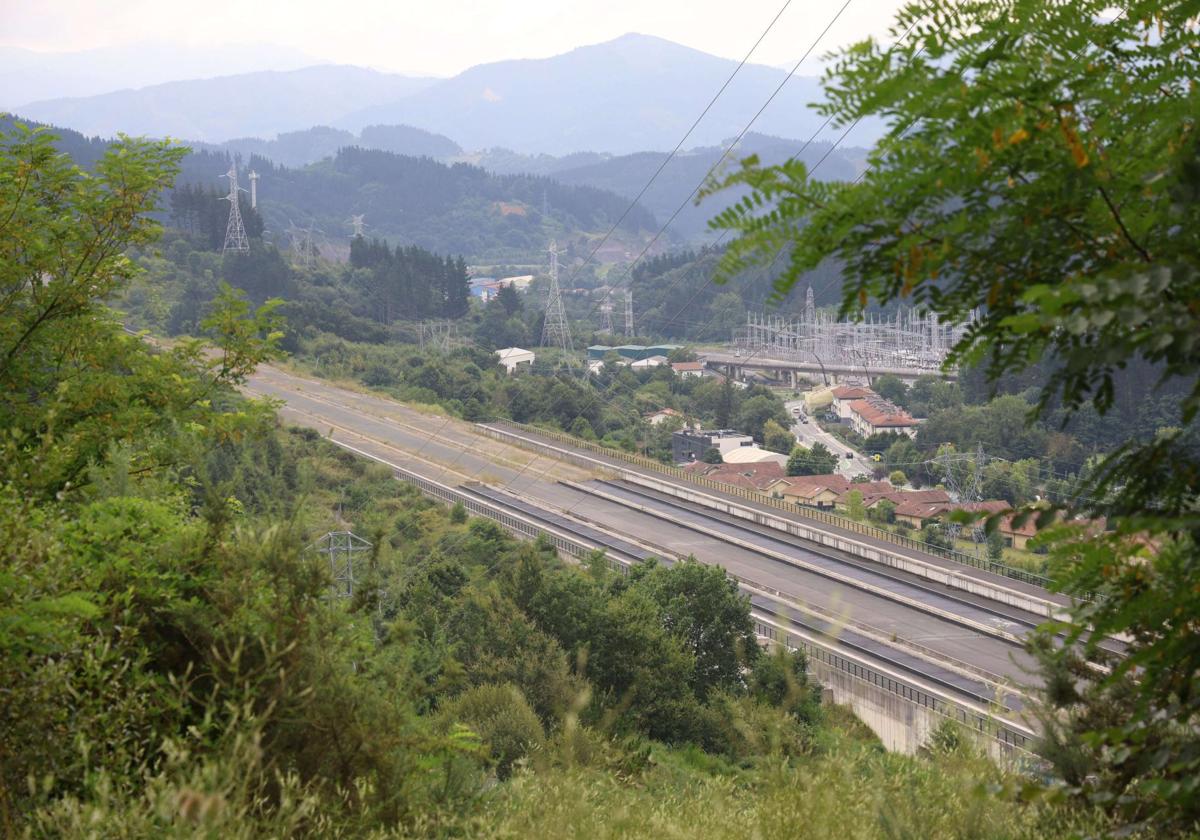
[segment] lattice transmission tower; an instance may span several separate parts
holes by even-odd
[[[334,531],[326,534],[308,549],[324,556],[328,561],[333,584],[333,594],[340,598],[353,598],[356,584],[362,582],[366,576],[365,562],[370,559],[372,546],[370,542],[348,531]]]
[[[625,327],[624,332],[626,336],[634,336],[633,291],[630,289],[625,291]]]
[[[352,226],[353,230],[352,238],[356,238],[363,237],[365,226],[365,214],[360,214],[356,215],[351,215],[347,221]]]
[[[249,251],[249,245],[240,210],[239,193],[244,191],[238,185],[238,180],[236,163],[233,163],[224,177],[230,178],[230,193],[224,198],[230,202],[230,211],[225,238],[222,250],[223,254],[231,251],[244,252]]]
[[[612,297],[612,291],[610,287],[606,292],[602,303],[599,308],[602,315],[602,331],[609,334],[613,334],[613,325],[612,314],[613,310]]]
[[[573,353],[572,342],[563,304],[558,278],[558,253],[556,241],[551,241],[549,248],[549,284],[541,346],[558,346],[568,355]]]

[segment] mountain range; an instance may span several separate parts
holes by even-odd
[[[320,63],[312,56],[292,48],[269,44],[191,45],[143,42],[129,45],[113,46],[79,51],[45,52],[0,45],[0,109],[19,110],[21,106],[37,101],[67,97],[87,97],[123,89],[161,84],[173,81],[272,70],[294,70]]]
[[[260,72],[162,84],[94,96],[50,99],[21,106],[22,116],[92,134],[110,135],[116,132],[178,137],[214,143],[250,135],[265,138],[322,124],[354,133],[373,125],[403,124],[448,136],[469,149],[503,147],[527,154],[563,155],[582,150],[613,154],[673,148],[738,63],[652,36],[629,34],[605,43],[583,47],[547,59],[502,61],[475,66],[449,79],[416,78],[346,66],[319,66],[290,71]],[[710,146],[737,134],[786,78],[784,70],[747,63],[687,141],[689,145]],[[792,77],[754,125],[758,131],[783,137],[808,138],[822,122],[810,105],[822,96],[815,78]],[[861,125],[854,139],[860,143],[878,134],[878,126]]]

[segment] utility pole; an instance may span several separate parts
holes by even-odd
[[[239,200],[239,192],[243,191],[238,185],[236,164],[231,164],[230,170],[224,176],[230,179],[230,194],[224,198],[230,202],[230,213],[228,221],[226,234],[222,250],[223,254],[230,251],[245,252],[249,251],[248,239],[245,230],[240,211]]]
[[[558,279],[558,253],[556,241],[551,241],[549,248],[549,284],[541,346],[558,346],[569,356],[573,351],[570,333],[563,305]]]
[[[633,298],[633,294],[631,289],[627,289],[625,292],[625,332],[626,337],[634,335]]]

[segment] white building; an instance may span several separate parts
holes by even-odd
[[[722,453],[724,463],[731,464],[759,464],[769,462],[776,463],[785,468],[788,460],[788,456],[762,449],[756,445],[732,448]]]
[[[515,347],[501,349],[496,351],[496,354],[499,358],[499,363],[504,366],[509,374],[513,374],[517,367],[523,365],[531,367],[535,359],[535,354],[531,351]]]
[[[667,357],[659,355],[655,355],[647,358],[638,360],[631,363],[631,368],[639,370],[661,366],[668,362]]]

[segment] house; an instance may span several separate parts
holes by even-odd
[[[827,509],[833,508],[838,497],[852,487],[850,480],[839,474],[799,476],[788,478],[788,486],[779,488],[778,494],[783,498],[798,504]]]
[[[518,366],[524,365],[531,368],[535,358],[535,354],[531,351],[515,347],[511,347],[498,350],[494,353],[499,357],[499,363],[505,367],[509,375],[513,374]]]
[[[946,491],[934,490],[910,491],[896,507],[895,514],[897,520],[918,528],[930,519],[943,519],[955,510],[965,510],[974,512],[997,513],[1007,510],[1012,506],[1007,502],[995,500],[961,504],[951,502]]]
[[[681,377],[703,377],[705,367],[704,362],[694,361],[688,362],[677,362],[670,365],[675,374]]]
[[[652,426],[657,426],[669,420],[678,419],[682,422],[683,416],[680,412],[670,408],[666,408],[653,412],[643,415],[643,419]]]
[[[686,429],[672,433],[672,452],[674,464],[683,464],[703,459],[704,453],[711,448],[717,449],[724,457],[727,452],[738,447],[747,447],[755,445],[754,439],[735,430],[690,430]]]
[[[709,464],[698,461],[687,465],[684,470],[694,475],[705,477],[717,481],[753,490],[772,496],[778,496],[781,488],[789,485],[789,481],[782,466],[772,461],[754,464]]]
[[[854,401],[877,396],[870,388],[864,386],[850,385],[841,385],[833,388],[829,391],[830,399],[830,408],[840,419],[849,421],[851,417],[849,405]]]
[[[728,464],[747,464],[778,463],[781,468],[786,467],[788,456],[760,448],[756,445],[735,448],[723,453],[723,461]]]
[[[864,438],[881,433],[899,433],[914,437],[920,422],[901,409],[881,398],[876,398],[851,400],[845,405],[853,429]]]

